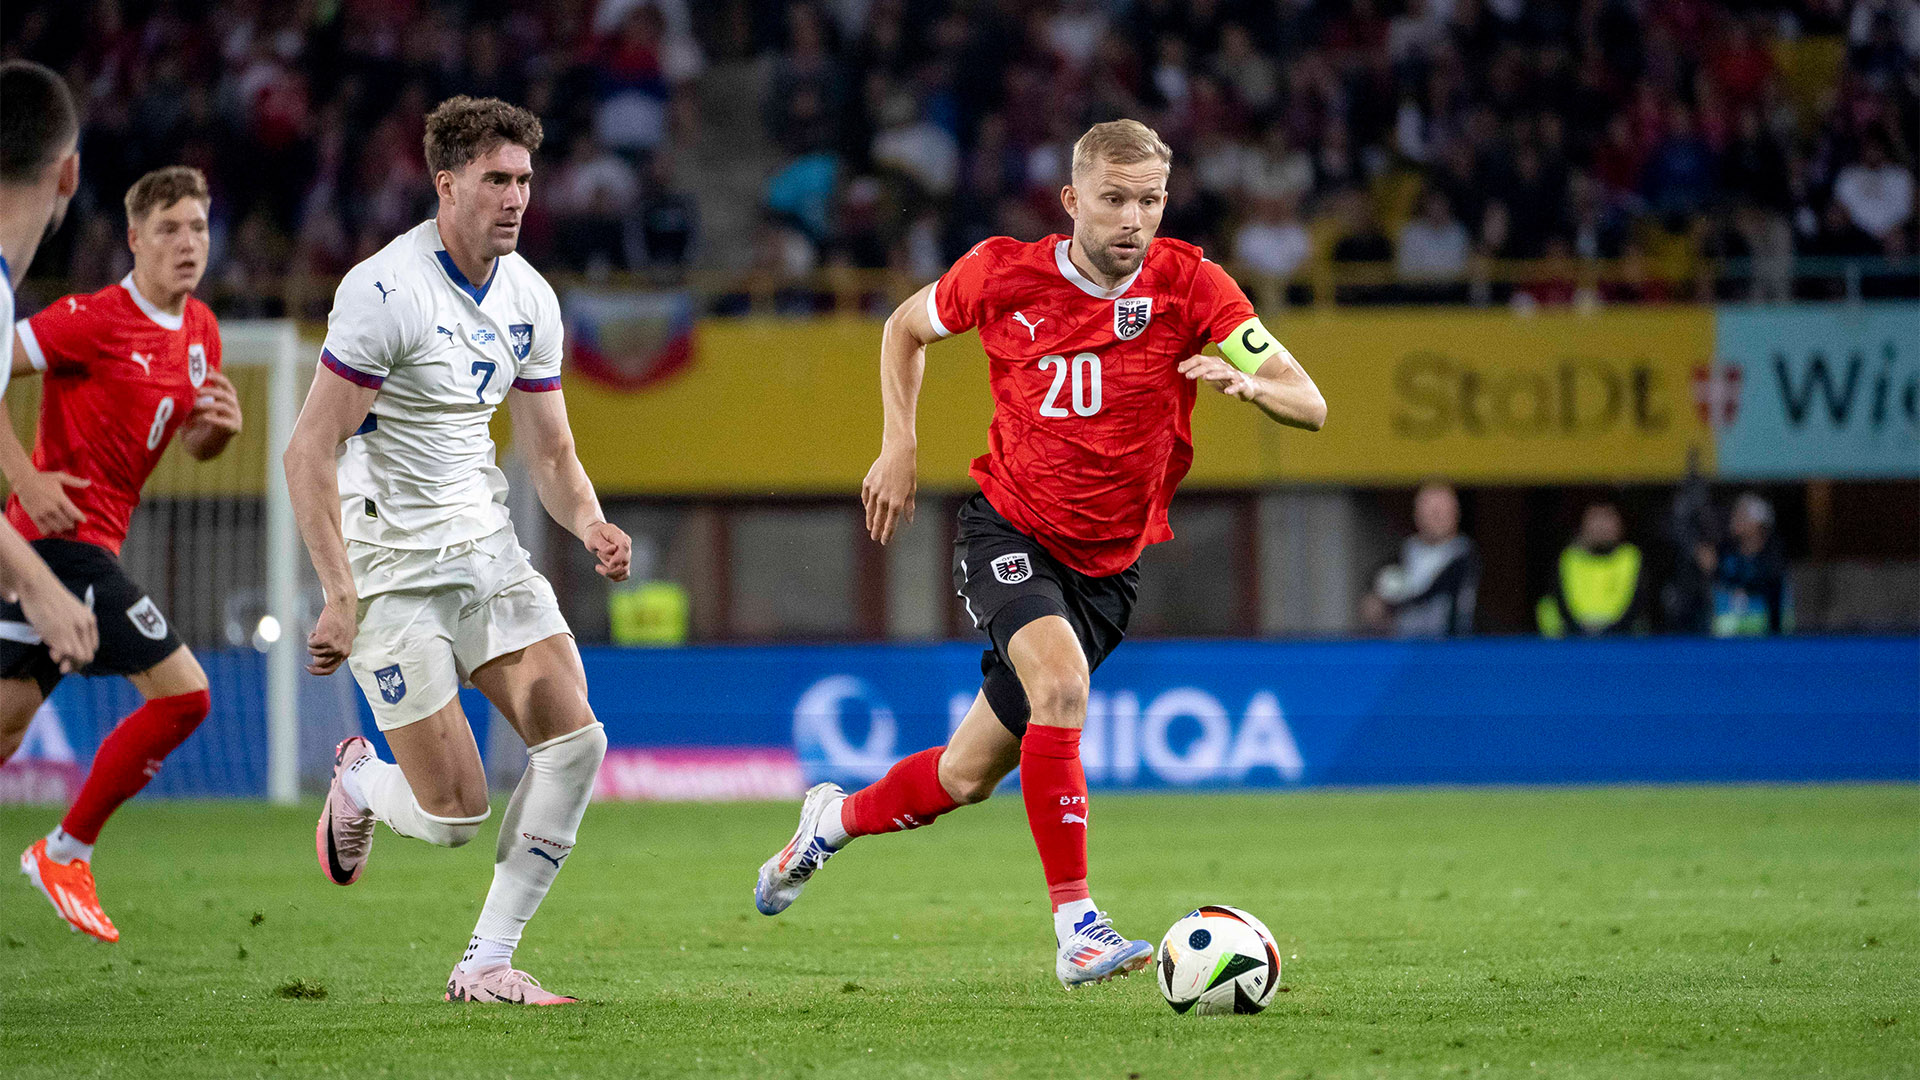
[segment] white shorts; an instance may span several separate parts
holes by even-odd
[[[549,583],[533,567],[510,526],[482,538],[433,550],[398,549],[347,541],[348,555],[359,596],[358,627],[348,662],[382,732],[411,724],[443,708],[482,664],[552,636],[571,633]]]

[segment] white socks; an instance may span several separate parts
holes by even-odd
[[[346,793],[399,835],[425,840],[438,846],[459,847],[470,841],[490,815],[490,811],[471,817],[442,817],[428,813],[419,806],[399,766],[371,757],[362,759],[347,771],[342,780]]]
[[[837,850],[844,846],[850,841],[851,837],[843,822],[842,811],[846,802],[846,795],[842,796],[822,814],[816,831],[818,836],[830,847]]]
[[[57,825],[46,837],[48,855],[55,863],[68,864],[76,860],[92,861],[93,855],[93,845],[80,842]]]
[[[528,764],[503,816],[496,853],[495,875],[460,970],[470,972],[509,963],[525,926],[546,895],[563,862],[570,856],[608,742],[599,722],[530,748]]]
[[[1097,918],[1097,908],[1091,898],[1065,902],[1054,910],[1053,915],[1057,946],[1062,945],[1072,936],[1077,926],[1087,915],[1092,914]]]

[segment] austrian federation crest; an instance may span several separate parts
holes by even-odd
[[[1114,330],[1116,337],[1124,341],[1136,338],[1147,329],[1151,316],[1152,297],[1127,297],[1116,299],[1114,307]]]
[[[1031,561],[1027,553],[1017,552],[1000,556],[992,560],[990,566],[996,580],[1004,584],[1012,585],[1021,583],[1031,577],[1033,571]]]
[[[205,346],[199,343],[193,343],[188,346],[188,355],[189,361],[188,370],[190,383],[195,388],[199,388],[205,381],[208,371],[208,361]]]
[[[526,360],[530,354],[533,340],[533,324],[510,324],[508,327],[511,350],[516,360]]]
[[[375,675],[379,691],[384,701],[389,704],[396,704],[406,696],[407,688],[399,665],[395,664],[375,671]]]

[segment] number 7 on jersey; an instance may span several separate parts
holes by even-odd
[[[497,364],[492,361],[481,360],[473,362],[472,373],[481,375],[481,382],[475,393],[478,400],[484,404],[484,392],[497,368]]]

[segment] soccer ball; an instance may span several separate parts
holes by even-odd
[[[1163,994],[1176,1013],[1216,1014],[1261,1012],[1270,1003],[1280,979],[1281,965],[1277,944],[1266,926],[1246,911],[1223,905],[1201,906],[1174,924],[1162,940],[1157,957],[1157,981]]]

